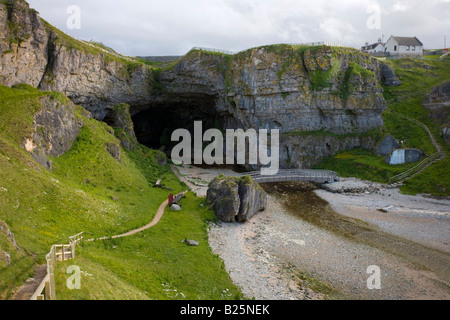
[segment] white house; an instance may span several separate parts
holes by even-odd
[[[390,54],[390,56],[423,56],[423,43],[416,37],[401,37],[391,36],[387,42],[386,42],[384,47],[384,51]]]
[[[383,44],[381,39],[379,39],[378,42],[370,45],[366,42],[365,44],[366,45],[361,48],[361,52],[364,53],[370,53],[368,54],[384,52],[384,44]]]

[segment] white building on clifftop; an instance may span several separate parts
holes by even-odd
[[[412,56],[410,57],[419,56],[423,56],[423,43],[416,37],[401,37],[391,36],[384,46],[384,51],[390,54],[391,57],[402,56]]]

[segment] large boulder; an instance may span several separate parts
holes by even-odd
[[[377,155],[384,156],[391,154],[394,150],[399,148],[400,145],[399,145],[398,141],[393,138],[390,134],[388,134],[377,144],[375,148],[375,152]]]
[[[238,180],[239,190],[240,206],[238,214],[236,220],[239,222],[243,222],[247,221],[256,214],[261,211],[265,210],[267,203],[267,195],[257,183],[249,176],[245,176]]]
[[[208,188],[207,195],[207,203],[213,205],[213,209],[220,220],[224,222],[235,222],[240,208],[239,186],[234,180],[233,178],[225,177],[227,178],[217,177],[210,183]]]
[[[381,79],[384,84],[388,86],[399,86],[402,84],[401,82],[395,74],[393,69],[388,65],[386,63],[382,63],[381,66]]]
[[[267,204],[267,195],[261,187],[249,176],[243,177],[230,177],[218,176],[209,185],[207,193],[207,202],[212,205],[217,217],[224,222],[243,222],[247,221],[257,213],[265,209]]]

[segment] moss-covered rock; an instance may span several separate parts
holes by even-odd
[[[243,222],[247,221],[257,213],[265,209],[267,204],[267,195],[263,189],[249,176],[239,177],[232,177],[218,176],[209,185],[207,193],[207,202],[212,205],[217,217],[224,222]]]
[[[116,105],[113,109],[109,111],[105,119],[105,121],[111,125],[115,129],[115,133],[116,137],[120,140],[123,147],[129,150],[134,150],[137,145],[137,139],[134,130],[134,125],[130,113],[130,105],[123,103]]]

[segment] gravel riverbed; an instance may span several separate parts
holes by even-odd
[[[369,183],[353,179],[344,180],[333,187],[353,189],[354,193],[335,193],[336,190],[315,190],[314,194],[327,201],[333,210],[344,217],[363,221],[368,227],[405,240],[405,246],[412,242],[426,252],[438,254],[440,261],[435,263],[440,272],[433,272],[417,265],[415,261],[360,241],[355,241],[300,219],[287,210],[278,196],[269,194],[267,209],[243,224],[233,224],[227,223],[211,224],[209,232],[209,242],[213,251],[221,257],[233,282],[240,287],[247,297],[268,300],[296,300],[333,298],[344,299],[450,299],[449,267],[450,219],[450,200],[441,200],[418,196],[406,196],[399,193],[398,189],[390,189],[370,183],[371,191],[363,191]],[[180,173],[191,181],[201,180],[207,182],[219,173],[216,169],[201,169],[193,167],[180,169]],[[369,289],[368,281],[372,274],[367,272],[370,266],[378,266],[381,272],[381,289]],[[196,191],[200,197],[206,193],[205,186],[199,186]],[[222,173],[233,175],[232,171],[218,170]],[[316,281],[327,286],[317,286]],[[356,185],[363,188],[356,192]]]

